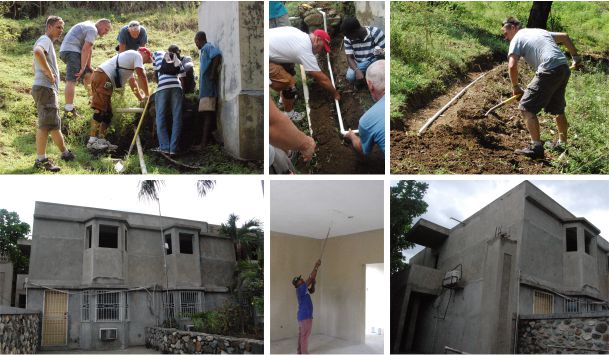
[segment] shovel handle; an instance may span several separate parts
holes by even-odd
[[[136,139],[138,135],[142,125],[145,115],[147,111],[148,105],[150,101],[150,96],[148,96],[146,100],[146,103],[143,111],[142,112],[140,119],[133,138],[128,151],[127,156],[130,156],[132,150],[136,142]]]

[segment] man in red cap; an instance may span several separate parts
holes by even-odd
[[[280,93],[285,113],[294,121],[302,119],[302,114],[294,111],[294,102],[297,90],[295,86],[296,82],[294,78],[295,73],[294,64],[299,64],[303,65],[307,75],[312,77],[329,93],[332,98],[340,100],[340,93],[335,89],[330,80],[320,69],[315,55],[323,50],[330,52],[330,37],[324,30],[317,30],[310,34],[305,33],[296,28],[288,26],[269,29],[269,73],[272,89]]]
[[[94,111],[91,123],[90,137],[86,147],[90,150],[99,152],[106,150],[113,150],[118,147],[110,143],[106,138],[106,133],[112,117],[112,113],[111,98],[114,88],[122,88],[127,81],[138,100],[143,101],[149,96],[148,83],[143,63],[152,63],[152,53],[145,47],[141,47],[137,50],[128,50],[118,54],[100,65],[93,73],[91,86],[92,92],[91,106]],[[137,76],[137,82],[133,76],[134,71]]]

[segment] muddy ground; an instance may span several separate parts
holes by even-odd
[[[488,109],[511,96],[511,86],[505,62],[489,70],[487,75],[475,84],[454,104],[440,116],[422,136],[416,136],[420,127],[464,87],[485,72],[471,72],[451,88],[448,93],[435,99],[419,110],[405,113],[403,129],[391,129],[391,173],[396,174],[542,174],[551,173],[556,170],[549,162],[558,158],[556,154],[546,151],[546,160],[534,160],[515,154],[514,150],[523,147],[531,140],[515,103],[500,108],[485,118],[485,113]],[[524,86],[532,79],[533,73],[522,63],[519,67],[521,71],[520,83]],[[552,118],[540,115],[540,121]]]
[[[313,137],[317,143],[317,149],[316,154],[310,163],[304,163],[300,158],[296,165],[297,170],[301,173],[330,174],[384,174],[384,157],[377,145],[371,154],[365,157],[356,152],[348,141],[343,140],[341,135],[334,101],[323,88],[314,82],[309,81],[309,102],[311,110],[311,124],[313,131]],[[357,89],[345,79],[347,63],[342,43],[343,35],[339,33],[332,36],[330,59],[336,86],[341,93],[340,107],[345,129],[357,129],[359,119],[373,103],[373,101],[366,87]],[[319,55],[318,59],[321,68],[327,73],[326,55]]]

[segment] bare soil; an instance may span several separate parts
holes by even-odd
[[[483,73],[471,72],[449,90],[446,94],[435,99],[422,109],[406,113],[403,123],[404,129],[391,129],[391,174],[546,174],[555,171],[549,161],[558,157],[546,150],[546,160],[534,160],[515,154],[514,150],[524,147],[531,140],[515,103],[509,104],[498,109],[488,116],[483,116],[488,109],[511,96],[511,84],[508,76],[506,63],[502,63],[491,69],[485,77],[468,89],[468,91],[441,115],[422,136],[416,135],[420,127],[465,86]],[[533,76],[532,71],[523,71],[519,82],[527,84]],[[521,71],[526,67],[522,64]]]
[[[341,135],[334,100],[327,92],[316,83],[309,86],[311,115],[311,124],[313,132],[313,137],[317,143],[317,152],[311,163],[305,163],[299,160],[295,167],[302,173],[329,174],[384,174],[384,156],[377,145],[369,156],[362,156],[353,149],[350,142],[343,139]],[[336,86],[341,93],[340,107],[345,129],[357,129],[360,117],[374,103],[366,87],[358,89],[346,81],[345,76],[348,65],[342,44],[343,34],[337,34],[332,38],[330,58]],[[320,68],[327,72],[326,55],[321,55],[319,59]]]

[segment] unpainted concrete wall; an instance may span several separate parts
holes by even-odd
[[[372,26],[380,28],[384,31],[385,23],[385,5],[384,1],[355,1],[354,4],[355,4],[356,16],[360,22],[362,26]]]
[[[9,262],[0,262],[0,306],[4,306],[11,307],[11,302],[13,273],[13,264]]]
[[[260,1],[250,2],[226,1],[204,1],[199,8],[199,30],[206,32],[207,40],[222,51],[223,59],[220,80],[218,118],[225,149],[232,155],[240,159],[259,160],[263,158],[263,105],[264,89],[263,84],[264,20],[264,3]]]

